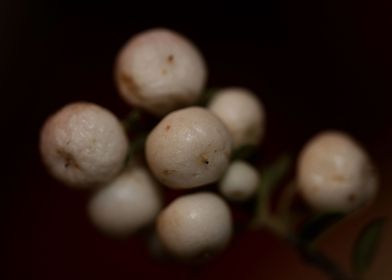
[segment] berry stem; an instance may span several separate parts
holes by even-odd
[[[272,217],[271,212],[271,204],[270,206],[271,195],[276,187],[280,181],[286,174],[290,166],[291,162],[291,158],[287,155],[283,155],[276,160],[272,165],[268,167],[261,173],[260,180],[260,184],[257,196],[257,200],[256,204],[255,215],[251,224],[251,228],[257,228],[264,224],[267,220],[271,224],[275,224],[274,227],[276,228],[280,228],[280,230],[285,231],[286,226],[281,222],[277,223]]]
[[[291,212],[290,210],[297,192],[296,185],[296,181],[292,180],[285,186],[281,195],[279,202],[277,211],[279,216],[280,216],[284,223],[288,224],[292,223]]]

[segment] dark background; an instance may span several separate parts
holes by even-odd
[[[323,279],[320,273],[302,263],[294,251],[266,233],[245,233],[237,236],[226,254],[215,261],[197,270],[187,267],[164,263],[151,259],[143,244],[143,237],[137,237],[124,241],[114,241],[99,234],[89,223],[85,215],[87,194],[71,190],[53,180],[46,172],[39,159],[38,146],[39,129],[46,117],[67,103],[79,100],[85,100],[104,105],[122,118],[129,109],[119,98],[113,83],[112,72],[115,55],[124,42],[135,33],[152,27],[163,26],[179,31],[195,42],[204,54],[209,67],[209,86],[218,87],[237,85],[247,87],[259,94],[266,107],[268,115],[268,132],[262,149],[267,158],[272,158],[283,151],[297,151],[308,138],[322,129],[335,128],[347,131],[364,144],[380,168],[381,178],[381,194],[372,209],[351,218],[332,233],[323,243],[325,250],[347,268],[350,246],[361,225],[375,216],[392,214],[392,194],[388,184],[392,181],[391,141],[391,77],[392,53],[390,4],[386,1],[367,1],[361,3],[342,1],[264,1],[256,8],[238,2],[234,7],[226,3],[215,7],[198,2],[185,2],[181,5],[163,3],[159,6],[152,2],[143,7],[134,3],[125,6],[110,2],[86,2],[46,3],[42,1],[8,1],[0,2],[0,69],[2,167],[3,180],[1,208],[4,239],[1,251],[4,257],[1,268],[2,279],[145,279],[154,278],[185,279],[189,278],[218,279]],[[392,257],[392,229],[388,226],[377,258],[369,273],[369,279],[392,279],[392,269],[389,261]]]

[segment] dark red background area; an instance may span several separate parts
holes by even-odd
[[[204,54],[209,67],[209,86],[220,87],[237,85],[247,87],[259,94],[267,110],[268,130],[261,152],[266,162],[283,152],[296,152],[309,137],[323,129],[335,128],[347,131],[364,144],[380,168],[381,178],[381,194],[372,209],[353,217],[330,234],[322,244],[327,253],[347,267],[350,246],[361,225],[373,217],[381,215],[392,216],[391,168],[392,136],[391,83],[392,55],[390,3],[380,0],[361,3],[342,1],[263,1],[258,8],[239,3],[230,7],[228,3],[219,7],[204,6],[198,2],[188,2],[180,6],[155,7],[153,3],[140,7],[133,3],[126,7],[110,2],[104,4],[87,2],[47,3],[40,1],[17,0],[0,2],[0,82],[3,161],[2,168],[3,180],[1,197],[2,231],[3,235],[1,279],[147,279],[151,278],[190,279],[324,279],[320,273],[304,264],[293,250],[264,231],[238,234],[226,254],[211,263],[197,269],[151,259],[145,247],[143,235],[123,241],[110,239],[98,233],[88,222],[85,211],[88,194],[68,189],[50,177],[41,164],[38,151],[39,129],[46,117],[67,103],[80,100],[95,102],[112,110],[120,117],[125,116],[129,108],[119,98],[112,79],[113,64],[116,53],[125,41],[135,33],[152,27],[163,26],[177,30],[195,42]],[[369,274],[369,279],[392,279],[392,269],[388,261],[392,256],[392,228],[387,226],[379,254]]]

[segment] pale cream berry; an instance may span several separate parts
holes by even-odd
[[[236,148],[246,145],[258,145],[263,138],[266,124],[265,110],[262,104],[255,94],[248,90],[243,88],[237,88],[236,87],[223,89],[217,92],[209,103],[208,108],[220,118],[227,127],[232,135],[234,146]]]
[[[317,135],[308,142],[303,149],[299,157],[297,175],[299,190],[305,201],[311,205],[312,207],[321,211],[337,211],[348,212],[370,202],[375,196],[378,186],[378,180],[374,169],[367,154],[361,146],[347,134],[335,131],[327,131]]]
[[[100,230],[111,235],[118,236],[122,236],[132,234],[140,230],[153,223],[158,213],[162,206],[162,201],[159,187],[147,170],[144,166],[137,165],[128,168],[116,178],[95,193],[90,200],[88,207],[88,213],[91,220]]]
[[[67,105],[57,112],[46,121],[41,131],[40,138],[40,149],[43,160],[46,165],[55,178],[71,186],[76,186],[81,188],[93,186],[110,180],[119,173],[123,166],[125,161],[128,149],[128,142],[126,134],[118,119],[108,110],[93,103],[78,102]]]
[[[227,199],[231,201],[236,201],[240,202],[245,201],[251,198],[255,195],[258,186],[260,182],[260,178],[259,174],[255,168],[250,164],[244,161],[237,160],[231,163],[225,174],[221,180],[219,184],[219,189],[223,196]]]
[[[115,67],[115,79],[120,93],[124,100],[130,104],[142,108],[156,115],[163,115],[169,112],[195,103],[199,97],[205,85],[207,73],[206,65],[201,54],[193,44],[181,35],[168,29],[159,28],[145,31],[133,37],[127,42],[118,55]]]
[[[227,129],[224,125],[216,116],[206,109],[199,107],[190,107],[184,109],[178,110],[169,114],[152,130],[147,139],[146,144],[146,158],[149,166],[156,178],[163,184],[172,188],[184,189],[202,186],[217,181],[224,173],[229,163],[232,148],[231,137]]]
[[[159,238],[166,250],[174,256],[181,259],[188,260],[202,260],[214,256],[223,250],[228,244],[231,238],[232,232],[232,220],[229,208],[222,198],[212,193],[206,192],[185,195],[176,199],[160,213],[157,222],[157,233]]]

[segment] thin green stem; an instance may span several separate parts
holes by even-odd
[[[284,155],[279,158],[270,166],[263,171],[260,177],[260,184],[259,189],[257,195],[257,200],[254,219],[251,224],[252,228],[256,228],[261,225],[268,221],[272,220],[270,210],[271,212],[271,207],[270,202],[271,198],[271,194],[280,180],[284,177],[290,165],[291,160],[288,156]]]
[[[280,198],[277,211],[279,216],[280,216],[284,223],[289,224],[293,223],[292,222],[291,217],[291,212],[290,210],[297,192],[296,185],[295,181],[293,180],[288,183],[283,190],[283,191]]]
[[[138,134],[130,143],[129,150],[124,165],[126,166],[138,153],[143,151],[146,138],[147,137],[146,134]]]

